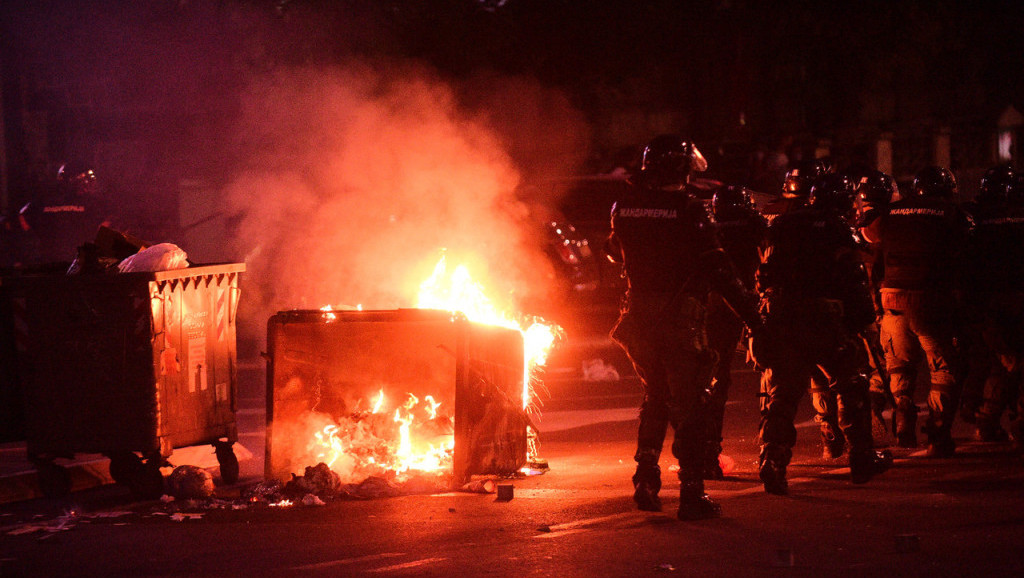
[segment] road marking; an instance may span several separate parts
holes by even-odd
[[[577,528],[555,532],[551,532],[538,534],[533,536],[534,538],[543,539],[568,536],[574,534],[588,532],[593,530],[593,528]]]
[[[447,558],[427,558],[411,562],[367,570],[367,572],[378,573],[388,572],[417,567],[447,560]]]
[[[544,533],[534,536],[535,538],[546,537],[551,537],[551,534],[556,533],[563,535],[584,531],[581,527],[611,521],[635,517],[639,514],[636,512],[632,511],[628,512],[591,518],[582,519],[553,525],[543,526],[542,532]]]
[[[368,562],[403,556],[405,556],[405,553],[383,553],[358,557],[341,559],[290,568],[293,570],[316,570],[359,563]]]

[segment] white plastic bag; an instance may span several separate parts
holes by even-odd
[[[189,265],[185,251],[172,243],[160,243],[147,248],[121,261],[118,265],[118,271],[122,273],[133,272],[155,272],[187,268]]]

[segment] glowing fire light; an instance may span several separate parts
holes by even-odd
[[[408,472],[439,472],[451,469],[454,444],[450,418],[438,417],[440,404],[428,395],[422,402],[410,392],[403,403],[392,411],[387,409],[388,400],[381,388],[368,415],[357,418],[341,418],[342,425],[332,423],[315,432],[309,447],[313,456],[334,470],[351,471],[361,476],[374,475],[390,472],[401,478]],[[413,435],[416,431],[434,432],[435,436]],[[390,412],[391,419],[384,418]]]
[[[453,418],[439,413],[440,403],[432,396],[424,396],[423,401],[409,392],[403,403],[391,410],[383,386],[372,400],[367,399],[370,411],[332,419],[325,427],[321,421],[306,450],[337,473],[346,472],[351,476],[367,476],[390,472],[400,479],[410,472],[443,472],[451,469],[454,450]],[[534,373],[546,363],[547,355],[561,334],[561,328],[531,318],[523,322],[510,314],[499,310],[486,295],[481,285],[473,280],[467,268],[461,265],[448,274],[446,259],[442,256],[431,276],[420,285],[416,307],[460,313],[472,322],[499,326],[519,331],[524,341],[523,394],[523,409],[528,410],[532,397]],[[528,460],[536,456],[536,432],[528,428]],[[335,320],[334,308],[327,306],[322,309],[326,323]],[[347,482],[359,479],[343,479]]]
[[[370,412],[375,414],[380,413],[380,411],[384,402],[384,392],[382,387],[379,392],[378,396],[374,404],[373,410]]]
[[[470,321],[518,330],[524,337],[523,409],[528,408],[531,398],[531,378],[535,370],[543,366],[546,362],[548,353],[558,338],[561,331],[559,327],[534,319],[523,323],[508,312],[500,311],[486,295],[481,285],[475,282],[464,265],[459,265],[448,275],[446,257],[442,255],[429,278],[420,285],[417,307],[463,313]]]

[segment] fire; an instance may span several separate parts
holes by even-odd
[[[461,313],[470,321],[504,327],[520,331],[524,338],[523,408],[527,410],[533,398],[532,384],[535,373],[546,363],[549,352],[561,335],[561,328],[544,322],[538,318],[521,319],[507,311],[501,311],[487,296],[482,286],[473,280],[466,266],[458,264],[449,275],[445,256],[443,254],[429,278],[420,285],[417,307],[442,310]]]
[[[343,477],[343,482],[359,482],[363,478],[375,475],[390,475],[400,480],[412,472],[447,472],[451,470],[454,451],[454,419],[433,396],[427,395],[421,399],[409,392],[398,404],[388,399],[382,386],[373,398],[360,401],[367,409],[348,416],[324,417],[329,423],[316,425],[307,450],[309,457],[323,463]],[[548,353],[561,336],[561,328],[548,324],[537,318],[522,318],[500,310],[487,296],[482,286],[473,279],[465,265],[458,265],[450,273],[443,255],[428,279],[420,284],[416,307],[460,313],[473,322],[499,326],[519,331],[523,337],[524,351],[523,384],[523,411],[530,410],[535,375],[546,362]],[[326,322],[334,321],[336,309],[326,305],[322,310]],[[528,459],[536,454],[536,433],[531,431]]]
[[[402,404],[391,411],[384,390],[380,389],[370,411],[339,419],[315,431],[309,448],[310,456],[337,472],[349,473],[348,482],[356,482],[371,475],[393,475],[399,479],[411,472],[443,472],[451,469],[454,444],[452,418],[439,411],[441,405],[431,396],[425,396],[423,402],[410,392]]]

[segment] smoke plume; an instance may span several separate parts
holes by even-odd
[[[549,95],[523,80],[504,85],[521,89],[496,95],[494,82],[479,82],[470,96],[494,108],[461,106],[459,92],[422,66],[392,62],[383,67],[354,66],[277,71],[252,84],[243,97],[243,115],[234,146],[249,153],[243,170],[224,188],[224,203],[237,224],[233,242],[247,262],[245,289],[249,313],[263,320],[277,310],[319,308],[325,305],[382,309],[414,306],[418,284],[427,278],[443,253],[451,263],[464,263],[500,308],[514,310],[525,301],[547,298],[555,271],[544,253],[543,229],[514,192],[524,176],[508,150],[517,146],[521,157],[529,159],[528,151],[543,150],[538,158],[563,160],[548,172],[571,168],[579,144],[561,154],[551,153],[555,140],[538,138],[537,127],[524,133],[544,147],[528,146],[521,136],[503,130],[511,126],[528,127],[543,119],[541,101],[523,102]]]

